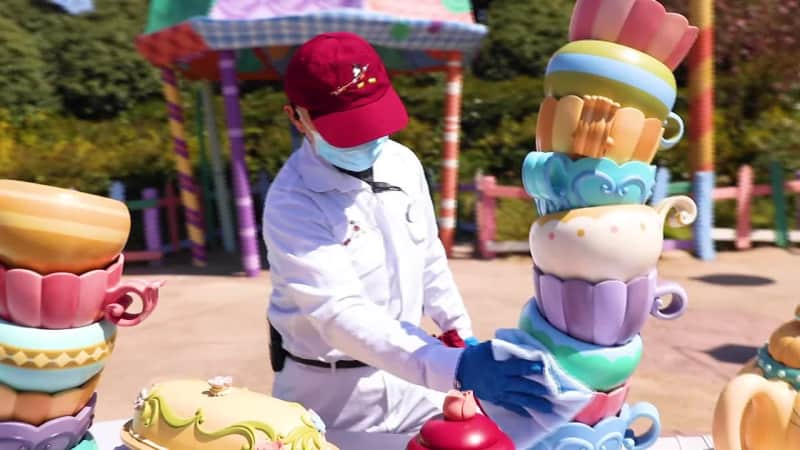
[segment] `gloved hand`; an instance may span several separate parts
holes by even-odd
[[[449,330],[436,338],[445,345],[449,347],[458,348],[462,348],[466,346],[465,342],[460,336],[456,330]]]
[[[480,342],[476,337],[472,336],[465,339],[464,340],[464,344],[465,342],[466,346],[475,346],[480,344]]]
[[[543,397],[548,393],[545,386],[525,377],[542,374],[543,364],[537,361],[531,361],[514,357],[501,361],[496,361],[493,354],[491,340],[475,345],[468,345],[462,353],[456,373],[457,388],[461,390],[472,390],[477,398],[486,400],[523,416],[530,416],[524,408],[545,413],[552,412],[553,406],[550,401]]]
[[[480,343],[476,337],[472,336],[463,340],[456,330],[450,330],[438,336],[437,339],[449,347],[462,348],[466,346],[472,346],[477,345]]]

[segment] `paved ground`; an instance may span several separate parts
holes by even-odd
[[[666,322],[651,318],[643,331],[645,350],[643,361],[634,378],[629,401],[647,400],[657,405],[662,413],[663,435],[708,433],[716,396],[724,384],[767,338],[773,328],[792,317],[794,308],[800,301],[794,284],[800,276],[800,255],[773,248],[763,248],[745,252],[721,253],[716,261],[704,264],[681,252],[666,253],[660,265],[661,276],[681,283],[690,294],[690,304],[687,313],[679,321]],[[270,289],[268,272],[253,280],[230,274],[224,267],[235,267],[235,261],[226,261],[215,265],[218,275],[172,264],[161,269],[150,269],[145,266],[131,267],[129,276],[167,279],[158,309],[148,321],[138,327],[120,330],[116,350],[106,369],[99,389],[100,399],[97,415],[99,420],[127,417],[139,388],[154,380],[179,376],[206,377],[218,374],[234,375],[236,383],[269,393],[272,377],[267,358],[267,334],[265,328],[265,310]],[[495,328],[514,326],[521,307],[532,293],[530,258],[510,257],[489,262],[469,259],[454,259],[452,267],[473,319],[478,338],[490,338]]]

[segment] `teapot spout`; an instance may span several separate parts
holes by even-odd
[[[697,216],[697,207],[695,203],[690,197],[684,196],[673,196],[664,199],[655,206],[656,212],[660,215],[663,223],[669,218],[669,225],[673,227],[680,227],[689,225],[693,223]],[[672,215],[668,214],[674,209],[675,211]]]

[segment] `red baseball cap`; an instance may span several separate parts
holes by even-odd
[[[392,85],[384,64],[375,50],[366,40],[353,33],[339,32],[318,35],[298,48],[290,61],[284,79],[285,92],[290,103],[308,109],[314,126],[326,141],[337,147],[353,147],[402,130],[408,123],[407,111]]]

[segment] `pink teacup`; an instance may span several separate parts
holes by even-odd
[[[620,411],[625,402],[630,386],[630,379],[625,384],[609,392],[595,392],[590,403],[572,420],[591,426],[595,425],[602,420],[608,417],[616,416]]]
[[[163,281],[121,280],[125,257],[121,253],[116,260],[105,269],[93,270],[80,275],[64,272],[43,275],[27,269],[11,269],[0,265],[0,317],[20,326],[50,329],[66,329],[86,326],[104,318],[120,326],[134,326],[147,318],[158,303],[158,289],[163,285]],[[133,302],[132,295],[139,296],[142,304],[142,312],[132,313],[125,311]]]

